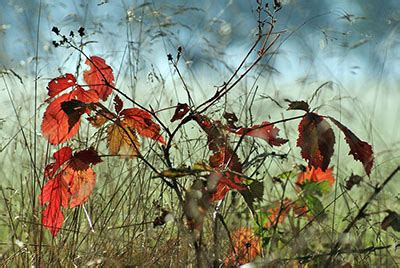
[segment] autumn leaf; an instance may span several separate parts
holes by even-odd
[[[290,101],[289,105],[287,109],[288,110],[302,110],[306,112],[309,112],[310,109],[308,103],[304,101]]]
[[[95,150],[91,148],[72,154],[72,149],[69,147],[63,147],[52,155],[56,160],[45,167],[45,177],[49,179],[43,187],[41,193],[38,198],[40,204],[47,207],[42,212],[42,224],[49,229],[52,235],[55,237],[62,226],[64,218],[62,207],[67,208],[71,208],[83,204],[91,194],[95,185],[95,174],[91,166],[102,161]]]
[[[71,167],[67,167],[62,174],[62,178],[63,182],[69,185],[69,192],[70,198],[69,207],[72,208],[80,205],[84,203],[88,198],[93,191],[96,183],[96,178],[95,173],[92,168],[88,168],[85,170],[77,170]]]
[[[174,121],[182,119],[188,112],[190,109],[189,105],[185,103],[178,103],[178,105],[177,105],[173,116],[170,121],[170,122],[174,122]]]
[[[299,124],[298,128],[299,134],[297,141],[297,146],[301,148],[301,154],[304,159],[308,161],[309,164],[317,168],[320,167],[323,171],[327,169],[329,165],[334,149],[335,138],[334,133],[331,127],[327,121],[321,116],[317,114],[313,113],[307,113],[303,118]]]
[[[344,133],[346,142],[347,142],[350,148],[350,153],[354,158],[354,159],[358,160],[362,163],[367,174],[370,175],[373,164],[373,153],[372,146],[366,142],[361,140],[351,131],[337,120],[331,117],[328,118]]]
[[[86,112],[88,112],[87,105],[79,100],[74,99],[72,100],[66,101],[61,103],[61,109],[67,114],[68,118],[68,122],[69,130],[77,123],[79,122],[82,115]]]
[[[227,192],[231,189],[243,190],[248,189],[243,186],[242,181],[244,180],[236,173],[242,173],[242,166],[238,156],[228,144],[228,137],[224,132],[224,126],[218,121],[213,122],[204,115],[196,114],[194,117],[195,120],[207,135],[208,145],[209,149],[213,152],[209,159],[210,166],[216,171],[210,174],[208,178],[208,190],[213,193],[211,200],[214,201],[223,199]]]
[[[163,138],[160,134],[160,126],[152,120],[152,115],[148,112],[144,110],[137,108],[129,108],[124,110],[119,114],[124,118],[123,121],[136,131],[139,135],[150,138],[163,144],[167,144]]]
[[[114,108],[116,113],[119,114],[123,108],[123,102],[119,96],[117,95],[116,94],[113,101],[114,103]]]
[[[91,112],[86,104],[97,102],[99,98],[96,92],[84,90],[81,86],[75,85],[73,90],[54,99],[47,107],[42,120],[42,134],[53,144],[58,144],[63,143],[77,134],[80,125],[80,121],[82,114]]]
[[[231,132],[237,135],[243,135],[261,138],[268,142],[271,146],[279,146],[284,144],[288,141],[287,139],[279,138],[278,135],[280,130],[272,124],[268,122],[263,122],[263,123],[259,125],[255,125],[249,128],[230,129]]]
[[[76,79],[73,74],[68,73],[64,75],[53,79],[48,83],[48,94],[49,98],[47,100],[51,99],[52,98],[58,94],[66,89],[75,85],[76,85]]]
[[[242,227],[232,232],[231,237],[233,244],[234,250],[230,251],[224,262],[225,266],[239,266],[253,261],[257,256],[261,254],[262,250],[261,243],[261,238],[255,235],[252,229],[247,227]]]
[[[122,157],[126,156],[133,157],[139,154],[140,144],[138,140],[136,135],[134,126],[130,125],[131,121],[120,121],[118,118],[116,122],[108,127],[107,145],[109,150],[111,154],[116,155],[120,154]]]
[[[231,172],[227,171],[228,172],[214,172],[209,175],[208,180],[208,189],[212,194],[211,201],[215,201],[220,200],[224,198],[227,192],[228,192],[232,189],[241,190],[245,190],[248,188],[247,187],[243,185],[243,183],[242,178],[241,178],[237,175]],[[217,185],[213,187],[209,185]]]
[[[74,99],[74,93],[67,93],[62,95],[49,104],[44,114],[41,127],[43,135],[48,139],[51,144],[58,144],[63,143],[71,138],[78,132],[80,124],[80,117],[76,118],[75,122],[71,128],[70,125],[70,119],[68,115],[64,112],[60,104]]]
[[[267,218],[264,224],[263,225],[264,228],[268,229],[275,225],[282,223],[287,216],[287,215],[292,207],[293,203],[290,199],[286,198],[283,201],[279,200],[273,202],[273,207],[269,208],[266,213],[267,214]]]
[[[112,69],[109,65],[107,65],[104,59],[100,57],[96,56],[92,56],[84,62],[91,68],[83,73],[83,77],[85,81],[89,86],[91,90],[95,91],[101,100],[105,101],[112,92],[114,86],[114,77]]]
[[[64,220],[64,216],[61,210],[61,206],[67,207],[69,196],[68,191],[66,187],[62,185],[62,181],[59,175],[54,178],[49,180],[46,184],[42,189],[41,193],[38,198],[40,203],[43,207],[47,203],[48,203],[47,207],[42,211],[42,223],[44,227],[48,228],[53,236],[56,236],[58,232],[62,226]]]
[[[332,168],[328,168],[324,171],[320,168],[316,168],[313,166],[309,167],[306,167],[306,170],[298,174],[296,183],[297,185],[301,185],[305,183],[306,181],[319,183],[322,182],[328,182],[329,186],[332,187],[335,181],[335,179],[332,174]]]

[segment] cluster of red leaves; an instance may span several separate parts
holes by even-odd
[[[42,206],[48,205],[42,212],[42,224],[50,230],[55,237],[62,226],[64,220],[64,216],[60,207],[71,208],[83,204],[87,199],[93,190],[96,180],[96,175],[91,166],[92,166],[102,161],[95,150],[91,148],[73,153],[71,147],[64,147],[53,154],[55,161],[49,164],[45,167],[45,176],[49,179],[42,189],[42,191],[39,197],[39,201]]]
[[[261,245],[261,238],[255,235],[251,228],[242,227],[236,230],[231,234],[234,250],[235,251],[231,250],[226,258],[225,257],[224,265],[229,266],[239,266],[251,262],[259,255],[260,255],[262,250]]]
[[[80,124],[80,118],[82,114],[91,112],[88,108],[87,104],[98,102],[100,99],[105,101],[111,93],[114,86],[114,78],[111,67],[107,65],[103,59],[97,56],[93,56],[85,62],[90,66],[90,69],[84,72],[83,77],[90,89],[86,90],[81,85],[77,84],[77,80],[72,74],[68,73],[63,76],[58,77],[52,80],[48,84],[48,101],[52,100],[45,111],[41,127],[43,135],[53,144],[58,144],[63,143],[77,134]],[[69,92],[61,95],[53,100],[52,99],[69,88],[73,89]],[[71,103],[68,105],[64,104]]]
[[[109,121],[113,121],[107,128],[108,135],[108,147],[111,154],[121,154],[133,156],[138,155],[140,145],[136,134],[150,138],[164,144],[164,140],[160,134],[160,126],[153,121],[150,112],[137,108],[123,109],[123,102],[117,95],[114,100],[115,114],[99,104],[100,100],[105,101],[112,92],[114,85],[114,75],[111,67],[106,64],[105,60],[96,56],[87,59],[86,63],[90,68],[83,73],[83,78],[89,88],[84,90],[84,86],[78,84],[75,76],[69,73],[51,80],[48,84],[48,98],[49,104],[44,114],[42,124],[42,134],[53,144],[64,143],[78,133],[81,117],[84,113],[89,114],[93,111],[97,112],[96,116],[92,117],[90,121],[93,125],[99,127]],[[64,147],[54,154],[55,162],[46,166],[45,175],[49,180],[42,189],[39,199],[42,206],[47,205],[42,214],[43,225],[49,228],[54,237],[62,225],[64,218],[61,207],[72,208],[85,202],[95,186],[95,174],[91,166],[101,161],[95,149],[82,150],[73,154],[70,147]],[[68,93],[63,93],[66,89],[71,89]]]
[[[217,181],[210,184],[216,185],[215,189],[207,189],[214,192],[212,196],[212,201],[223,199],[226,193],[231,189],[242,190],[246,188],[241,184],[243,179],[237,174],[242,174],[242,166],[238,156],[228,144],[228,138],[220,121],[213,122],[205,116],[197,114],[194,118],[195,120],[207,135],[209,149],[213,152],[209,159],[210,166],[216,171],[210,174],[209,180]]]
[[[107,129],[108,136],[107,137],[107,145],[111,154],[116,155],[120,154],[123,157],[128,156],[133,157],[139,154],[140,144],[136,134],[149,138],[164,144],[166,143],[160,133],[160,126],[152,120],[152,115],[148,112],[139,108],[129,108],[123,109],[124,107],[123,101],[116,95],[114,99],[114,108],[116,115],[107,111],[103,111],[95,116],[88,119],[96,127],[100,127],[110,120],[113,123],[109,125]]]
[[[287,140],[278,137],[279,129],[272,124],[264,122],[260,125],[255,125],[248,128],[233,128],[232,122],[229,126],[225,126],[219,121],[212,121],[203,115],[197,114],[193,117],[207,135],[209,149],[214,153],[210,157],[209,162],[211,167],[216,171],[210,175],[209,179],[217,179],[217,182],[215,192],[212,197],[213,201],[223,199],[226,194],[230,189],[243,190],[247,188],[242,185],[243,179],[239,176],[242,172],[242,166],[238,156],[234,150],[229,146],[228,137],[226,130],[235,134],[243,136],[248,136],[257,137],[265,140],[272,146],[279,146],[287,142]],[[232,118],[233,114],[229,117]]]
[[[301,147],[301,154],[304,159],[308,161],[309,165],[317,169],[320,168],[324,171],[328,168],[334,150],[335,138],[334,132],[326,119],[327,118],[333,122],[345,135],[345,139],[350,148],[350,154],[357,160],[361,161],[367,174],[370,175],[373,164],[373,153],[371,145],[361,140],[352,132],[350,130],[335,119],[331,117],[325,117],[311,112],[307,112],[299,124],[298,128],[299,134],[297,141],[297,146]]]

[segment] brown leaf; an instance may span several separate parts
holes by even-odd
[[[178,105],[177,105],[173,116],[170,121],[170,122],[174,122],[174,121],[182,119],[187,113],[190,109],[189,105],[185,103],[178,103]]]
[[[107,144],[110,154],[116,155],[120,154],[124,157],[128,156],[131,157],[137,156],[139,152],[140,144],[137,138],[137,136],[133,128],[130,127],[129,123],[125,123],[124,121],[118,121],[108,127],[108,137],[107,135],[108,144]]]
[[[354,185],[359,185],[359,184],[363,179],[362,177],[358,175],[352,174],[346,182],[345,188],[350,191]]]
[[[389,210],[387,212],[389,213],[384,219],[381,224],[381,228],[386,231],[388,227],[392,227],[394,231],[400,232],[400,215],[393,211]]]
[[[291,101],[287,110],[302,110],[306,112],[309,112],[310,109],[308,103],[304,101]]]

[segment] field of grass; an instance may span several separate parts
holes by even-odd
[[[0,266],[5,267],[207,267],[236,266],[251,262],[252,267],[399,267],[400,196],[399,135],[397,124],[399,93],[392,79],[384,79],[385,64],[380,75],[370,76],[368,70],[361,69],[359,76],[346,75],[338,68],[329,69],[332,60],[304,55],[293,58],[295,47],[286,45],[291,38],[307,39],[300,29],[280,24],[285,7],[265,7],[265,1],[255,1],[249,8],[253,17],[240,22],[245,31],[222,13],[239,12],[242,5],[229,3],[213,8],[178,3],[164,4],[159,1],[148,1],[132,4],[88,1],[77,4],[75,17],[68,14],[59,21],[47,15],[48,8],[62,12],[67,4],[41,2],[31,6],[39,11],[33,15],[31,38],[24,41],[32,46],[30,57],[23,61],[8,55],[0,56],[9,65],[0,66],[0,176]],[[65,141],[49,143],[49,137],[62,131],[61,126],[48,135],[41,130],[43,115],[49,105],[47,85],[51,80],[66,73],[72,73],[85,90],[93,90],[84,73],[88,68],[85,61],[92,56],[100,56],[112,68],[115,82],[101,80],[102,85],[111,90],[107,100],[80,102],[73,109],[85,107],[78,133]],[[66,145],[75,152],[91,148],[102,163],[73,156],[57,170],[63,169],[73,161],[88,161],[96,174],[94,189],[88,191],[87,200],[74,207],[59,206],[64,216],[62,226],[52,233],[43,221],[43,211],[50,203],[40,202],[39,196],[52,176],[46,166],[55,161],[53,154]],[[139,108],[152,116],[144,121],[147,127],[117,125],[126,118],[118,111],[116,95],[121,99],[125,108]],[[113,123],[121,132],[118,141],[124,139],[128,147],[112,149],[109,127]],[[165,143],[144,132],[151,129],[149,120],[158,126]],[[171,123],[179,103],[187,103],[190,109],[180,118]],[[111,114],[104,125],[94,127],[89,117],[106,115],[110,110]],[[350,49],[334,63],[349,67]],[[264,122],[273,123],[280,133],[258,132],[273,125],[259,126]],[[358,138],[339,128],[329,117],[336,118]],[[372,146],[374,160],[370,171],[367,148]],[[200,24],[208,10],[214,19]],[[70,131],[74,126],[68,113],[66,121]],[[313,175],[308,170],[324,166],[328,164]],[[107,10],[115,10],[114,16],[108,16]],[[305,124],[304,120],[311,120],[315,126]],[[79,27],[84,27],[84,35],[78,32]],[[239,37],[230,36],[237,29]],[[73,191],[71,182],[67,191]]]

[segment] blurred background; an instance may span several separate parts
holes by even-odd
[[[52,41],[60,39],[50,30],[56,25],[65,36],[74,30],[76,43],[84,45],[84,51],[89,54],[102,56],[113,67],[118,87],[138,100],[151,103],[155,107],[163,107],[185,101],[180,80],[167,60],[167,54],[176,55],[178,46],[183,47],[183,54],[178,66],[198,103],[215,92],[215,86],[220,85],[231,75],[255,40],[257,31],[257,2],[248,0],[210,1],[169,1],[81,0],[61,1],[39,0],[0,0],[0,67],[3,77],[0,81],[0,143],[3,151],[18,134],[21,127],[26,128],[30,134],[40,136],[39,126],[44,107],[43,102],[46,97],[46,85],[50,79],[66,72],[82,72],[77,66],[83,67],[82,58],[76,50],[52,46]],[[309,100],[314,91],[322,85],[319,95],[312,105],[327,113],[337,116],[363,139],[372,142],[378,151],[384,153],[389,150],[392,157],[397,157],[400,137],[397,124],[400,113],[400,92],[397,86],[400,72],[399,65],[399,35],[400,9],[396,0],[377,1],[373,0],[285,0],[276,17],[277,21],[276,31],[283,31],[272,56],[266,58],[234,92],[239,99],[256,90],[254,108],[258,123],[271,117],[278,119],[286,104],[284,98]],[[86,35],[81,39],[76,32],[80,27],[84,27]],[[37,110],[37,121],[33,123],[32,116]],[[32,133],[32,124],[37,124],[36,133]],[[35,86],[37,94],[36,102],[34,96]]]

